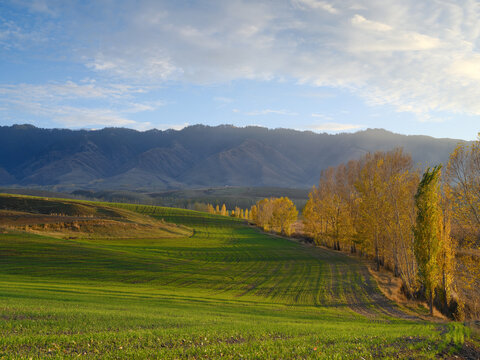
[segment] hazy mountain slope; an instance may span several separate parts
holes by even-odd
[[[251,139],[247,139],[240,145],[224,151],[215,154],[200,162],[193,168],[182,176],[185,183],[194,186],[207,186],[211,184],[225,184],[237,186],[262,186],[274,184],[277,186],[290,186],[293,184],[300,184],[304,183],[305,173],[301,167],[277,150],[272,147]]]
[[[28,125],[16,125],[9,127],[0,127],[0,185],[44,186],[57,189],[94,188],[102,189],[121,188],[166,189],[172,188],[227,185],[248,186],[309,187],[317,182],[322,169],[356,158],[370,151],[387,150],[400,146],[413,155],[414,161],[424,165],[445,162],[458,142],[453,139],[439,139],[423,136],[404,136],[377,129],[350,134],[329,135],[283,129],[271,130],[259,127],[238,128],[226,125],[214,127],[199,125],[191,126],[179,131],[169,130],[165,131],[153,130],[143,132],[119,128],[106,128],[98,131],[54,129],[41,129]]]

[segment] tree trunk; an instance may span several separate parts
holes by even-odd
[[[433,316],[433,302],[434,296],[433,298],[433,293],[431,290],[430,295],[429,304],[430,316]]]
[[[449,313],[448,301],[447,296],[447,291],[446,278],[446,274],[444,270],[442,272],[442,287],[443,293],[444,309],[444,313]]]
[[[397,264],[395,264],[394,269],[394,275],[395,277],[399,277],[400,275],[399,268]]]

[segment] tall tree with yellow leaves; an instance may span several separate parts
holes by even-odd
[[[469,145],[465,144],[458,145],[451,156],[446,171],[446,180],[451,192],[453,202],[455,218],[456,223],[461,227],[463,234],[462,242],[467,246],[477,241],[480,236],[480,140]]]
[[[386,238],[384,231],[386,224],[386,214],[388,214],[388,204],[387,199],[389,188],[384,178],[385,172],[385,160],[384,153],[377,152],[373,154],[369,153],[361,160],[361,169],[358,180],[355,184],[355,186],[359,194],[359,214],[358,229],[362,247],[367,253],[374,255],[377,271],[379,271],[381,263],[383,263]]]
[[[287,197],[281,197],[273,200],[272,222],[272,228],[279,233],[285,235],[290,236],[292,232],[292,225],[297,221],[298,212],[293,202]]]
[[[442,303],[444,313],[448,313],[449,309],[449,305],[452,295],[452,288],[456,267],[456,254],[457,242],[455,238],[451,236],[451,213],[452,215],[451,191],[449,187],[445,185],[443,195],[441,200],[442,214],[439,222],[440,232],[440,241],[441,241],[438,261],[440,272],[440,282],[438,288],[438,294]]]
[[[211,214],[215,214],[215,209],[214,209],[213,205],[209,204],[207,204],[207,212]]]
[[[415,196],[415,202],[417,209],[417,218],[414,230],[415,239],[414,246],[416,259],[418,264],[419,276],[429,303],[430,315],[433,315],[433,303],[435,295],[435,290],[439,284],[440,273],[439,258],[441,247],[441,226],[442,222],[440,190],[440,184],[441,166],[437,166],[432,169],[428,168],[424,173]]]
[[[249,218],[253,223],[258,224],[258,210],[257,205],[253,205],[250,210]]]
[[[480,317],[480,188],[480,133],[478,140],[472,143],[460,143],[451,155],[446,170],[445,185],[450,193],[451,207],[451,220],[452,234],[451,238],[455,240],[454,248],[458,248],[456,256],[456,267],[454,283],[459,299],[457,299],[460,306],[465,306],[471,317]]]
[[[270,231],[272,228],[273,201],[272,199],[271,199],[265,198],[256,203],[256,221],[257,226],[261,227],[265,231]]]
[[[309,198],[302,212],[303,218],[304,229],[305,233],[313,239],[317,245],[322,245],[322,236],[324,232],[323,225],[323,218],[319,190],[314,186],[309,194]]]

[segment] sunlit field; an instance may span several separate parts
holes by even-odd
[[[95,358],[118,359],[153,358],[164,359],[187,358],[299,358],[344,358],[348,359],[405,358],[428,359],[453,353],[462,346],[467,330],[460,324],[427,322],[393,304],[381,295],[363,263],[342,254],[301,244],[287,239],[266,235],[236,219],[185,210],[146,206],[116,204],[115,206],[190,228],[170,237],[149,236],[130,238],[128,231],[111,236],[57,237],[6,229],[0,235],[0,357],[5,359],[30,358]]]

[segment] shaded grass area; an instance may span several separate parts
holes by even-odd
[[[89,202],[67,199],[54,199],[4,194],[0,194],[0,229],[21,229],[27,232],[63,238],[120,238],[124,237],[137,238],[152,238],[183,237],[191,235],[192,229],[174,224],[156,220],[149,216],[125,209],[111,207],[104,203]]]
[[[116,204],[117,209],[125,209],[195,229],[192,236],[173,238],[142,238],[114,237],[63,239],[12,231],[0,235],[0,358],[160,358],[351,358],[432,358],[457,351],[465,338],[462,325],[449,326],[399,318],[400,310],[385,301],[366,277],[363,263],[338,253],[300,245],[288,240],[265,235],[235,219],[178,209]]]

